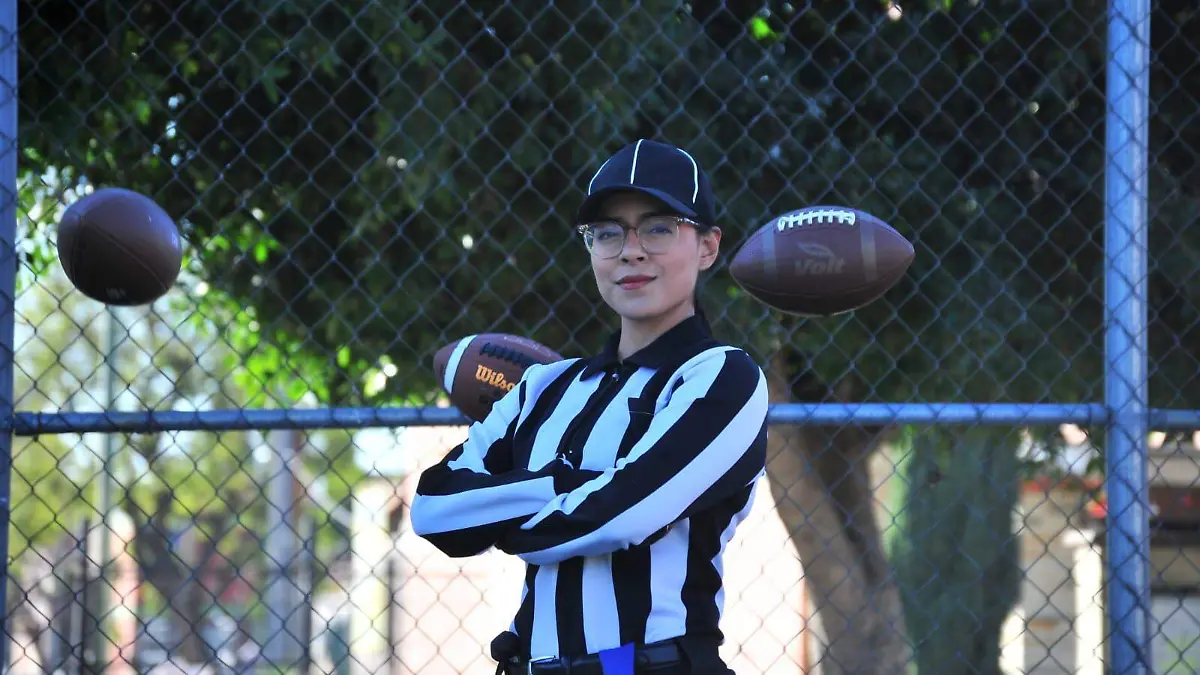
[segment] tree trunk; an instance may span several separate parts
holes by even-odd
[[[858,427],[772,426],[769,437],[767,470],[778,513],[787,528],[801,563],[828,644],[821,658],[822,675],[897,675],[907,672],[913,654],[907,639],[900,593],[890,573],[874,511],[875,498],[871,487],[868,460],[878,444],[879,434]],[[822,394],[805,395],[792,385],[794,370],[782,352],[771,358],[768,375],[772,401],[778,403],[795,401],[799,392],[803,400],[820,400]]]
[[[10,640],[10,650],[20,649],[35,652],[26,656],[35,662],[45,672],[49,672],[54,668],[46,649],[44,636],[49,635],[52,629],[51,620],[41,609],[48,609],[49,605],[39,584],[35,582],[30,583],[26,575],[25,583],[18,583],[15,579],[11,579],[8,585],[7,598],[8,607],[7,616],[10,617],[12,634]],[[29,640],[28,644],[18,643],[18,639],[23,637]],[[29,664],[23,664],[24,668],[29,668]]]
[[[205,550],[194,565],[188,565],[190,556],[174,552],[168,537],[166,518],[173,501],[172,491],[167,489],[158,495],[156,512],[138,525],[135,536],[133,551],[144,580],[160,594],[167,606],[166,614],[182,633],[173,645],[162,645],[181,660],[197,665],[209,664],[214,660],[215,654],[200,635],[208,620],[202,615],[206,605],[199,568],[215,546],[211,541],[206,543]]]
[[[890,549],[895,576],[910,607],[906,615],[909,634],[918,647],[914,657],[920,672],[942,675],[1001,675],[1002,628],[1020,596],[1022,580],[1018,538],[1011,515],[1018,509],[1021,465],[1015,446],[1021,437],[1010,428],[962,427],[925,429],[905,435],[893,511],[898,513],[895,536],[899,545]]]

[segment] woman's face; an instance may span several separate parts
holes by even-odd
[[[615,257],[603,259],[595,255],[591,257],[594,274],[601,297],[624,319],[635,321],[653,321],[661,319],[681,320],[691,313],[695,288],[699,273],[714,265],[719,249],[721,231],[715,227],[703,233],[686,224],[676,225],[678,234],[664,250],[651,254],[646,253],[636,229],[647,217],[669,215],[663,204],[648,196],[634,192],[622,192],[610,196],[601,207],[600,219],[619,222],[627,229],[623,250]]]

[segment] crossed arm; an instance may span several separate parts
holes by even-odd
[[[580,471],[557,460],[537,471],[511,468],[511,443],[525,394],[525,380],[497,404],[484,422],[472,427],[471,437],[421,477],[412,509],[413,529],[451,556],[470,556],[495,546],[532,564],[545,565],[580,556],[601,555],[640,544],[667,526],[744,488],[760,474],[765,463],[767,395],[764,375],[748,355],[738,350],[725,350],[686,366],[668,404],[657,414],[642,438],[616,466],[602,471]]]
[[[517,469],[512,466],[512,444],[520,414],[528,393],[528,369],[521,381],[495,404],[486,418],[470,427],[467,439],[448,453],[442,460],[421,474],[410,511],[413,530],[451,557],[469,557],[483,552],[495,544],[505,526],[521,522],[544,507],[557,493],[555,486],[555,469],[567,466],[561,462],[553,462],[539,470]]]

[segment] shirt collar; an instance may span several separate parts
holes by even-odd
[[[698,315],[692,315],[677,324],[648,345],[630,356],[622,362],[618,354],[620,331],[616,332],[610,336],[601,352],[587,359],[585,367],[580,376],[582,380],[598,373],[619,367],[631,365],[655,369],[660,368],[683,357],[690,358],[712,339],[705,323]]]

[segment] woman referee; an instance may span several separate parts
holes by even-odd
[[[452,557],[474,556],[494,546],[527,562],[521,605],[510,627],[491,644],[498,674],[627,675],[634,673],[731,674],[719,655],[723,550],[752,504],[756,480],[765,468],[767,393],[764,373],[744,351],[716,341],[696,301],[697,276],[716,262],[720,240],[709,181],[688,152],[649,140],[638,140],[605,161],[591,181],[578,217],[600,295],[621,318],[620,328],[598,355],[530,367],[519,382],[443,461],[422,473],[411,509],[413,530]]]

